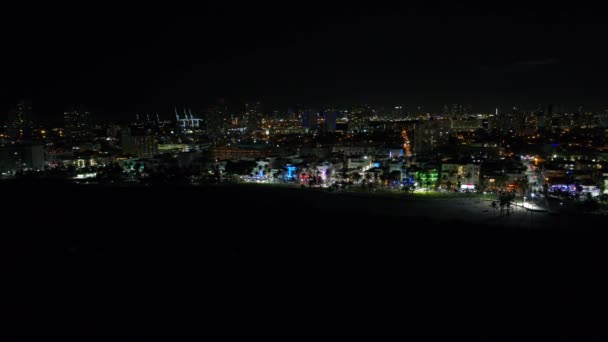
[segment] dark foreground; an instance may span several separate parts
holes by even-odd
[[[154,338],[183,341],[187,336],[244,340],[271,339],[292,340],[296,338],[386,340],[390,338],[418,340],[571,340],[604,340],[608,317],[608,240],[600,219],[558,218],[534,229],[515,228],[463,219],[441,219],[441,209],[432,210],[433,216],[417,210],[394,215],[373,209],[382,200],[341,198],[319,192],[251,187],[172,188],[78,188],[1,185],[3,223],[0,231],[2,279],[0,340],[60,336],[85,340],[147,340]]]

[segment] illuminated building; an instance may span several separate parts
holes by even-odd
[[[441,172],[440,185],[449,188],[459,187],[463,189],[474,189],[479,184],[480,174],[480,165],[472,164],[446,163],[441,166]]]
[[[159,144],[158,146],[158,150],[160,154],[167,153],[177,153],[188,152],[192,149],[190,145],[186,144]]]
[[[442,112],[442,116],[447,118],[460,120],[465,118],[467,114],[471,111],[470,106],[465,106],[458,104],[454,104],[450,106],[444,105]]]
[[[373,168],[373,162],[371,158],[367,156],[362,156],[364,157],[356,158],[348,158],[347,161],[347,169],[352,170],[358,169],[359,170],[364,172],[372,168]]]
[[[269,157],[272,153],[271,149],[270,149],[265,146],[245,147],[247,146],[234,146],[232,147],[224,146],[222,147],[217,147],[211,150],[211,154],[214,159],[221,160],[232,160],[249,159],[253,159],[265,157]]]
[[[245,111],[243,115],[243,119],[246,125],[248,132],[252,132],[260,128],[262,121],[262,117],[261,102],[257,102],[252,104],[245,104]]]
[[[64,112],[64,117],[65,131],[66,136],[74,138],[77,137],[82,137],[86,135],[90,127],[90,112],[83,108],[75,106],[71,106],[69,109]]]
[[[149,158],[154,156],[158,154],[158,141],[156,137],[151,135],[144,135],[140,136],[134,136],[132,137],[134,149],[128,149],[129,153],[137,156],[143,158]]]
[[[416,155],[426,154],[431,152],[440,145],[440,143],[447,141],[448,136],[451,131],[451,120],[427,120],[416,124],[414,135],[414,151]]]
[[[378,153],[379,148],[375,145],[365,146],[367,145],[359,146],[346,146],[341,145],[337,146],[333,146],[331,150],[332,153],[338,153],[342,154],[346,156],[352,156],[354,157],[364,155],[372,155]]]
[[[529,126],[538,124],[538,120],[532,120],[533,115],[528,115],[517,107],[513,107],[512,111],[506,111],[497,115],[493,120],[493,125],[497,130],[503,134],[511,135],[515,132],[522,132]]]
[[[418,186],[421,187],[428,187],[426,186],[432,187],[434,186],[439,178],[438,176],[439,176],[437,171],[433,169],[434,170],[422,171],[417,171],[415,175],[415,181],[419,183]]]
[[[30,102],[22,100],[16,106],[16,107],[9,111],[7,127],[7,133],[9,137],[16,139],[29,139],[32,137],[33,125],[32,106]]]
[[[158,154],[158,138],[154,135],[147,132],[139,132],[126,127],[121,130],[121,141],[123,153],[142,158],[150,158]]]
[[[395,106],[393,111],[391,113],[390,118],[394,120],[399,120],[404,118],[404,113],[403,106]]]
[[[305,131],[298,120],[288,119],[275,119],[268,122],[268,126],[271,131],[272,135],[300,134],[305,133]]]
[[[331,175],[333,170],[332,171],[332,167],[333,166],[328,163],[324,163],[319,165],[315,165],[315,169],[316,173],[321,179],[325,183]]]
[[[475,130],[478,129],[483,128],[483,120],[479,119],[456,120],[452,119],[450,121],[451,129],[456,132],[461,131]]]
[[[287,172],[285,174],[284,178],[287,180],[292,180],[296,179],[297,175],[297,169],[296,167],[291,165],[287,165],[286,168]]]
[[[405,156],[408,157],[409,157],[412,155],[411,150],[411,146],[409,138],[405,129],[402,129],[401,135],[402,133],[402,138],[404,139],[404,143],[403,147],[405,152]]]

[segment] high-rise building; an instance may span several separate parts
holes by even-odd
[[[34,125],[32,111],[32,104],[28,101],[20,100],[14,108],[9,111],[7,126],[7,133],[11,138],[18,139],[31,139]]]
[[[155,135],[145,131],[141,131],[135,128],[127,127],[123,127],[121,130],[121,142],[123,153],[132,155],[141,158],[151,158],[158,154],[158,139]]]
[[[333,110],[328,110],[330,111],[325,111],[323,112],[324,116],[324,131],[327,133],[332,133],[336,131],[336,126],[337,112]]]
[[[318,113],[315,111],[311,110],[307,110],[302,113],[301,119],[302,121],[302,127],[309,130],[316,130],[318,127]]]
[[[207,111],[206,130],[207,135],[211,141],[216,141],[222,138],[224,134],[234,118],[229,114],[228,107],[224,99],[219,99],[217,103]]]
[[[515,132],[519,132],[525,129],[526,125],[526,116],[524,111],[520,110],[520,107],[515,106],[510,110],[500,111],[496,110],[496,115],[492,118],[491,123],[492,128],[495,128],[501,134],[511,135]]]
[[[243,119],[246,125],[248,133],[250,133],[257,130],[261,127],[262,123],[263,114],[262,109],[262,102],[256,102],[254,103],[246,103],[244,110]]]
[[[414,152],[418,155],[426,154],[431,152],[441,144],[446,142],[451,131],[451,127],[452,123],[451,120],[425,120],[416,124],[414,132]]]
[[[76,138],[85,136],[89,132],[91,125],[91,117],[90,112],[81,106],[69,106],[64,113],[65,134],[69,137]]]
[[[564,106],[560,105],[552,106],[554,105],[549,105],[548,110],[549,117],[551,121],[551,129],[556,130],[562,128],[571,127],[574,123],[571,116],[567,114]]]
[[[458,119],[458,120],[466,118],[466,117],[471,111],[471,107],[458,104],[454,104],[450,106],[444,104],[442,111],[442,116],[446,118]]]
[[[404,114],[404,110],[403,106],[399,105],[400,106],[395,106],[391,113],[391,119],[393,119],[397,120],[402,119],[406,116]]]

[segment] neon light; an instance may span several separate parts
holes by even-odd
[[[295,178],[296,168],[295,166],[287,166],[286,169],[287,169],[287,173],[286,177],[287,179],[291,179]]]

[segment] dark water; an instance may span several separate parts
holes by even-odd
[[[603,340],[608,320],[608,257],[605,232],[601,222],[586,221],[574,227],[545,227],[531,230],[445,221],[419,215],[383,216],[370,209],[379,202],[329,200],[326,194],[306,191],[249,187],[193,188],[70,188],[51,186],[2,186],[3,223],[1,228],[3,289],[0,304],[3,341],[40,336],[62,336],[90,340],[206,337],[219,336],[223,339],[364,338],[377,340],[392,337],[416,339],[521,340]]]

